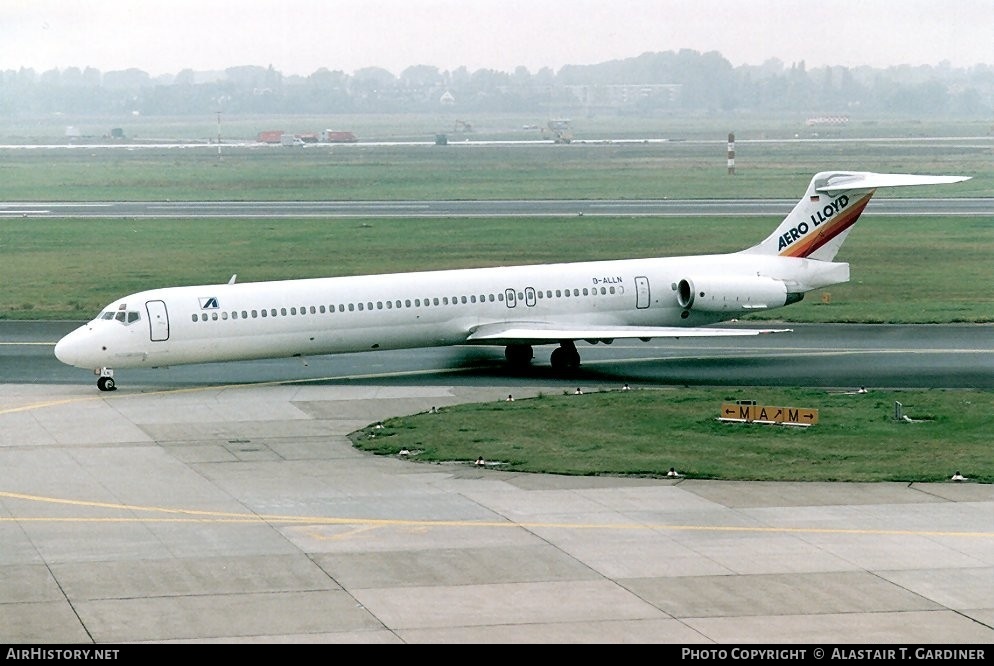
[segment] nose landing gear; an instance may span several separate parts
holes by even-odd
[[[113,377],[113,369],[109,368],[100,368],[94,372],[100,375],[97,381],[97,386],[100,391],[113,391],[117,389]]]

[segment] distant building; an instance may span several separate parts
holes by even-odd
[[[849,118],[846,116],[836,116],[820,116],[808,118],[805,122],[806,126],[810,127],[821,126],[846,126],[849,122]]]

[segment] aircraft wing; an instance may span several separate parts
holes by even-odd
[[[595,326],[577,326],[573,327],[536,322],[511,322],[505,323],[482,325],[476,328],[466,339],[466,343],[503,345],[516,344],[553,344],[565,340],[585,340],[591,342],[605,342],[617,339],[636,339],[647,340],[656,338],[751,336],[769,333],[791,332],[792,329],[753,329],[694,327]]]

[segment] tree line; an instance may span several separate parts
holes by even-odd
[[[326,114],[432,112],[447,107],[474,112],[520,112],[559,114],[608,113],[647,116],[677,112],[732,112],[834,114],[887,114],[909,116],[986,118],[994,114],[994,66],[953,67],[948,64],[881,68],[832,66],[808,69],[803,62],[788,64],[774,58],[760,65],[733,66],[719,53],[682,50],[652,53],[590,65],[567,65],[556,71],[545,67],[534,73],[521,66],[510,72],[487,69],[469,71],[465,66],[449,71],[426,65],[409,66],[398,75],[377,66],[360,69],[351,74],[323,67],[306,76],[282,74],[271,66],[240,65],[217,72],[198,72],[191,69],[156,77],[135,68],[103,72],[90,67],[73,67],[37,72],[29,68],[0,71],[0,116],[60,113],[78,115],[130,114],[176,116],[223,112],[227,114]]]

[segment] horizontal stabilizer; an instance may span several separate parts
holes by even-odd
[[[513,344],[517,343],[538,344],[551,344],[566,340],[581,340],[596,341],[620,339],[639,339],[666,338],[750,336],[768,333],[791,332],[791,329],[753,329],[694,327],[593,326],[587,327],[547,326],[541,323],[524,322],[517,324],[496,324],[480,326],[466,339],[466,343],[491,344]]]
[[[828,192],[858,189],[871,189],[887,187],[941,184],[947,184],[965,181],[971,177],[961,176],[947,176],[900,174],[889,174],[866,172],[848,172],[830,176],[823,182],[816,182],[815,190],[821,192]]]
[[[829,262],[833,261],[845,239],[878,188],[948,184],[970,180],[968,176],[948,176],[848,171],[826,171],[818,173],[812,178],[804,195],[772,234],[758,244],[741,252],[745,254],[762,254]]]

